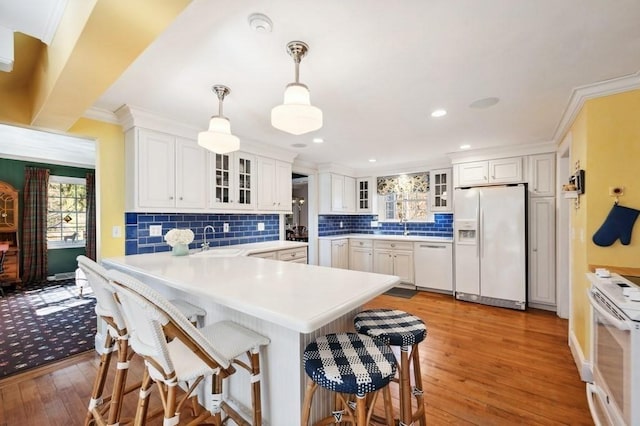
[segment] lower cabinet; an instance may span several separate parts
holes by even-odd
[[[414,280],[414,270],[413,243],[407,242],[385,241],[374,241],[373,248],[374,259],[373,262],[373,272],[399,276],[402,284],[407,284],[413,288]]]
[[[354,239],[349,239],[349,269],[366,272],[373,272],[373,249],[372,240]]]
[[[308,263],[307,251],[307,247],[299,247],[297,248],[287,249],[256,253],[250,255],[250,257],[257,257],[267,259],[300,263]]]
[[[340,239],[331,241],[331,267],[345,269],[349,269],[349,239]]]
[[[528,304],[538,308],[555,310],[556,304],[555,249],[555,199],[551,197],[531,197],[529,203],[529,285]]]

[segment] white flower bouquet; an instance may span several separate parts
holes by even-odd
[[[179,244],[186,245],[190,244],[194,239],[194,234],[192,230],[188,229],[175,229],[175,228],[168,231],[164,238],[167,243],[172,247],[173,247]]]

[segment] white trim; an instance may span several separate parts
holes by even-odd
[[[572,249],[570,235],[571,225],[571,210],[573,203],[568,202],[563,198],[563,194],[560,188],[563,183],[561,177],[569,173],[569,168],[571,164],[571,154],[572,134],[568,133],[558,148],[556,158],[556,263],[556,296],[557,314],[559,317],[571,320],[571,268],[570,266]]]
[[[73,184],[82,185],[86,185],[86,179],[84,178],[64,176],[54,175],[50,175],[49,177],[49,181],[53,183]]]
[[[58,0],[52,3],[54,3],[50,14],[47,20],[44,28],[40,36],[43,43],[50,45],[55,35],[67,5],[68,0]]]
[[[84,118],[120,125],[118,118],[114,113],[106,109],[99,108],[95,107],[91,107],[85,111],[83,115]]]
[[[447,154],[450,158],[452,164],[467,162],[491,160],[499,158],[505,158],[539,154],[552,152],[556,151],[557,144],[554,142],[544,142],[533,144],[525,144],[507,147],[493,147],[481,149],[464,151],[465,152],[452,152]]]
[[[592,368],[592,364],[584,358],[584,354],[572,329],[569,332],[569,346],[576,365],[582,381],[587,382],[592,382],[593,378]]]
[[[558,124],[554,133],[553,139],[556,143],[560,142],[567,132],[586,101],[591,99],[626,92],[631,90],[640,89],[640,71],[633,74],[582,86],[575,88],[572,92],[571,96],[559,123]]]

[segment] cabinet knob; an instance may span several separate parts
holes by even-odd
[[[395,247],[395,244],[391,244],[391,247]]]
[[[179,200],[183,200],[183,197],[179,197]]]
[[[169,199],[172,200],[175,198],[172,196],[170,196]]]
[[[487,176],[483,176],[483,180],[487,180]]]
[[[273,202],[273,206],[276,206],[276,202]]]
[[[492,177],[491,175],[492,179],[496,179],[495,178],[494,174]]]

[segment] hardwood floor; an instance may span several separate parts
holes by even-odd
[[[456,301],[449,296],[420,292],[410,300],[383,295],[373,300],[367,307],[385,307],[405,310],[421,317],[427,323],[428,335],[420,347],[420,354],[428,420],[430,425],[450,424],[467,425],[593,425],[585,398],[585,385],[580,379],[567,344],[567,321],[560,319],[553,313],[533,309],[522,312]],[[0,381],[0,426],[47,425],[80,425],[83,421],[93,378],[97,367],[97,357],[91,352],[49,366]],[[124,407],[125,415],[132,415],[135,409],[135,395],[131,394]],[[141,373],[141,364],[135,361],[130,375],[138,377]],[[156,393],[152,403],[157,407],[159,403]]]

